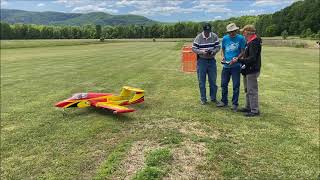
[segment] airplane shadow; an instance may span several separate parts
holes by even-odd
[[[90,114],[99,114],[99,115],[107,117],[117,121],[133,121],[135,117],[134,117],[130,115],[131,113],[116,114],[113,114],[113,111],[107,109],[91,107],[87,107],[89,108],[78,109],[80,108],[71,108],[63,109],[61,114],[63,118],[71,118],[83,116],[86,116]],[[137,111],[143,111],[143,110],[148,108],[148,104],[144,103],[140,103],[142,104],[137,104],[131,107],[133,108]],[[137,112],[132,112],[132,113],[136,113]]]
[[[134,119],[130,116],[127,115],[131,113],[117,114],[112,114],[114,113],[110,110],[108,110],[100,108],[95,108],[91,107],[93,108],[77,109],[69,109],[62,111],[62,113],[61,114],[63,118],[72,118],[84,116],[83,117],[90,115],[88,114],[98,114],[102,116],[100,117],[106,117],[110,118],[114,120],[121,121],[131,121]]]
[[[107,116],[110,117],[115,120],[128,121],[134,120],[131,118],[133,117],[128,116],[128,113],[120,114],[113,114],[113,111],[104,109],[102,108],[88,108],[88,113],[96,113],[103,116]]]

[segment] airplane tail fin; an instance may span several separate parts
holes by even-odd
[[[124,86],[122,89],[121,94],[120,92],[120,97],[123,99],[129,99],[128,105],[129,104],[134,104],[139,103],[144,101],[144,90],[137,88],[130,87],[128,86]]]

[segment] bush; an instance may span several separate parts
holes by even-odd
[[[320,40],[320,30],[315,34],[314,35],[314,39],[319,40]]]
[[[311,37],[313,33],[312,32],[310,28],[307,29],[302,31],[302,33],[300,35],[301,38]]]
[[[284,30],[281,34],[281,35],[283,39],[287,39],[288,35],[288,34],[287,30]]]

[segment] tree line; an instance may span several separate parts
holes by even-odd
[[[0,38],[3,39],[95,39],[104,38],[108,39],[139,38],[192,38],[196,36],[196,34],[202,31],[202,23],[186,22],[181,22],[174,24],[156,24],[149,26],[139,26],[135,25],[123,26],[106,26],[102,27],[101,25],[71,26],[45,26],[41,25],[19,24],[10,25],[6,23],[0,22],[1,33]],[[299,35],[303,37],[319,38],[320,32],[315,33],[309,28],[302,30],[300,34],[293,33],[286,29],[275,33],[276,26],[272,25],[265,28],[258,25],[257,30],[258,34],[265,37],[278,36],[289,32],[289,35]],[[234,22],[239,26],[242,27],[246,24],[255,24],[255,18],[247,17],[246,21],[240,22],[239,19],[231,19],[228,21],[216,21],[212,23],[213,30],[221,38],[225,33],[227,24]]]
[[[53,26],[22,24],[8,24],[2,21],[0,24],[1,31],[0,38],[3,39],[85,39],[104,38],[108,39],[123,38],[192,38],[196,36],[196,34],[202,31],[202,23],[196,22],[180,22],[172,24],[156,24],[144,26],[140,25],[105,26],[97,25],[73,26]],[[319,19],[320,15],[320,0],[306,0],[304,1],[299,1],[284,9],[273,14],[267,14],[255,16],[244,16],[222,20],[218,20],[211,22],[214,31],[221,38],[226,32],[226,26],[233,21],[237,26],[242,27],[247,24],[254,24],[259,35],[266,37],[285,35],[296,35],[303,37],[320,38],[320,23]]]
[[[120,26],[105,26],[97,25],[75,26],[47,26],[41,25],[19,24],[15,24],[11,25],[3,22],[0,23],[1,33],[1,39],[91,39],[104,38],[108,39],[135,38],[188,38],[194,37],[197,33],[202,31],[202,26],[200,23],[188,22],[181,22],[174,24],[155,24],[147,26],[132,25]]]

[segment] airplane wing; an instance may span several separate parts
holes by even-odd
[[[99,102],[94,105],[97,107],[99,107],[107,109],[112,110],[114,114],[123,113],[132,112],[136,110],[132,109],[122,106],[113,104],[106,102]]]

